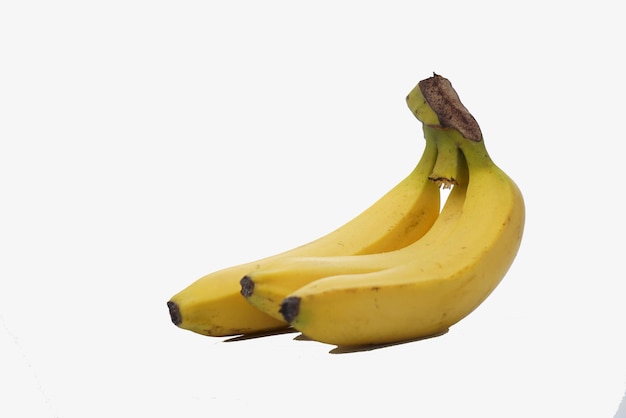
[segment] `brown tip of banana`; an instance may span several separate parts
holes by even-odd
[[[255,285],[251,278],[248,276],[244,276],[240,281],[241,289],[241,293],[244,297],[248,298],[249,297],[253,294]]]
[[[175,302],[171,301],[168,301],[167,304],[168,307],[171,320],[174,325],[179,326],[182,322],[182,317],[178,306]]]
[[[288,323],[290,323],[298,316],[300,307],[300,297],[291,296],[293,297],[288,297],[284,299],[279,310],[279,312]]]

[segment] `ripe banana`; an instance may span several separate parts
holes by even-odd
[[[438,140],[429,136],[438,146],[438,158],[430,178],[437,183],[441,183],[448,187],[454,185],[437,220],[427,233],[422,238],[407,246],[397,250],[364,255],[327,256],[323,257],[287,257],[273,262],[246,275],[241,281],[242,293],[254,307],[277,319],[284,319],[279,309],[284,298],[301,287],[322,278],[338,275],[374,272],[392,268],[408,259],[422,258],[427,252],[429,248],[446,239],[456,226],[464,205],[467,180],[467,166],[462,155],[454,142],[446,139]]]
[[[318,270],[325,276],[291,292],[281,303],[280,314],[295,328],[314,340],[341,346],[390,343],[440,334],[472,312],[494,289],[504,276],[515,258],[521,242],[525,217],[524,199],[517,186],[492,160],[486,150],[479,126],[458,98],[449,81],[437,75],[420,82],[407,98],[412,111],[424,125],[425,137],[440,143],[450,141],[455,144],[467,166],[468,179],[453,188],[451,195],[462,199],[462,204],[453,204],[449,210],[458,212],[438,219],[429,233],[416,243],[404,249],[380,255],[341,258]],[[315,262],[326,263],[323,259],[313,260],[309,258],[303,262],[316,272]],[[251,275],[255,290],[261,283],[255,279],[262,272],[258,271]],[[309,272],[291,269],[292,277]]]
[[[172,321],[177,326],[203,335],[224,336],[262,332],[287,327],[286,321],[280,316],[270,316],[255,308],[241,296],[240,279],[247,274],[283,258],[303,256],[324,256],[368,254],[391,251],[409,245],[423,236],[430,228],[438,216],[440,208],[440,193],[437,187],[427,176],[433,171],[438,152],[436,142],[427,139],[423,153],[418,163],[409,175],[371,206],[346,224],[325,236],[302,246],[270,257],[221,270],[202,277],[172,297],[167,303]]]

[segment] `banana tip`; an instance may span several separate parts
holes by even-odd
[[[298,316],[300,307],[300,297],[291,296],[293,297],[288,297],[284,299],[279,310],[279,312],[289,324]]]
[[[250,277],[248,276],[244,276],[240,281],[241,289],[241,293],[244,297],[248,298],[249,297],[253,294],[254,290],[254,283]]]
[[[174,325],[178,326],[181,324],[182,320],[179,307],[176,303],[172,301],[168,301],[167,304],[169,311],[171,320]]]

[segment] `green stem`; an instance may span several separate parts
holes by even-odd
[[[439,126],[432,126],[424,124],[423,128],[425,137],[435,141],[437,148],[437,158],[435,164],[429,177],[437,186],[445,189],[450,188],[455,185],[466,184],[468,178],[467,171],[467,164],[454,135],[450,135],[454,130],[442,128]]]

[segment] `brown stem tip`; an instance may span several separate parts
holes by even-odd
[[[175,302],[169,301],[167,303],[171,320],[174,325],[179,326],[182,322],[182,317],[178,306]]]
[[[279,310],[285,320],[290,323],[297,317],[299,313],[300,303],[300,297],[291,296],[293,297],[288,297],[284,299]]]
[[[244,276],[240,281],[241,289],[241,293],[244,297],[248,298],[249,297],[253,294],[255,285],[251,278],[248,276]]]
[[[438,117],[440,123],[443,127],[456,129],[467,139],[477,142],[483,141],[482,133],[477,122],[464,105],[462,104],[458,95],[448,79],[434,73],[433,77],[423,80],[418,83],[421,92],[428,104]]]

